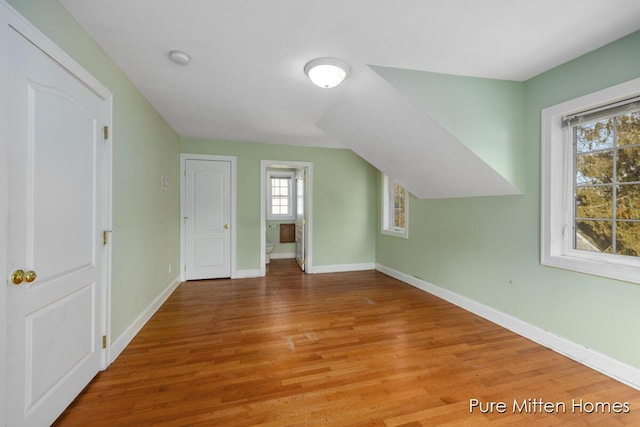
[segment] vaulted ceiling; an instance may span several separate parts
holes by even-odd
[[[518,131],[508,136],[513,139],[505,148],[498,134],[495,147],[480,144],[454,124],[453,129],[442,109],[415,98],[422,91],[421,72],[430,87],[440,83],[437,74],[472,77],[471,86],[494,80],[522,81],[640,29],[640,1],[631,0],[325,0],[318,2],[302,0],[59,0],[179,134],[185,137],[341,148],[350,148],[384,172],[395,175],[418,197],[456,197],[519,193],[522,182],[508,170],[518,168],[518,148]],[[343,84],[331,90],[314,87],[302,71],[307,61],[320,57],[337,57],[349,63],[352,73]],[[193,58],[187,67],[169,61],[168,52],[175,49],[185,51]],[[446,95],[447,82],[443,86],[424,95]],[[509,88],[505,102],[508,107],[517,89]],[[495,152],[510,151],[509,158],[496,158]],[[413,86],[404,84],[405,77],[413,81]]]

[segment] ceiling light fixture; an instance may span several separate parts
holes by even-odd
[[[307,63],[304,68],[305,73],[314,84],[322,88],[331,88],[340,84],[350,73],[350,68],[346,63],[340,60],[332,58],[318,58]]]
[[[174,62],[181,65],[185,65],[189,64],[190,60],[190,56],[184,52],[176,50],[173,50],[169,52],[169,58]]]

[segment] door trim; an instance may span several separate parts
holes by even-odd
[[[185,214],[186,190],[186,160],[229,161],[231,166],[230,176],[231,186],[231,211],[230,215],[231,229],[231,247],[230,251],[231,267],[231,278],[237,278],[236,248],[237,228],[236,214],[237,198],[237,181],[236,177],[237,171],[237,157],[233,156],[207,155],[185,153],[181,153],[180,156],[180,277],[181,281],[186,281],[186,276],[185,272],[186,264],[186,234],[184,218]]]
[[[307,183],[305,198],[306,208],[306,236],[305,243],[306,269],[307,274],[312,272],[313,246],[313,241],[312,237],[313,231],[313,162],[278,160],[261,160],[260,171],[260,276],[266,276],[266,177],[267,169],[276,167],[294,169],[306,169],[307,175],[306,177]]]
[[[109,137],[105,142],[104,212],[102,212],[105,229],[112,230],[112,184],[113,108],[113,96],[111,92],[68,54],[64,51],[3,0],[0,0],[0,58],[8,58],[8,35],[11,28],[21,34],[48,56],[63,67],[105,102],[105,123],[109,128]],[[8,270],[7,272],[8,248],[4,243],[0,247],[0,314],[0,350],[0,403],[0,414],[4,414],[0,420],[0,425],[6,425],[6,401],[10,392],[6,387],[6,373],[8,356],[7,341],[7,317],[3,314],[8,312],[7,302]],[[103,317],[96,320],[101,323],[101,331],[107,338],[108,345],[102,354],[101,369],[106,369],[111,362],[110,339],[111,307],[111,290],[112,246],[110,240],[104,252],[103,285],[101,289],[102,309]],[[7,140],[8,82],[8,63],[3,60],[0,64],[0,99],[6,101],[0,103],[0,170],[7,171],[8,144]],[[8,186],[9,178],[6,172],[1,172],[0,177],[0,237],[0,242],[6,242],[8,234]]]

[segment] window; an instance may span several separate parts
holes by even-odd
[[[267,216],[269,220],[290,220],[295,219],[294,189],[293,184],[294,172],[284,171],[267,171],[267,192],[268,196],[267,201]]]
[[[399,237],[408,238],[408,193],[399,181],[384,174],[382,189],[382,234],[391,235]]]
[[[542,110],[542,237],[541,260],[543,264],[639,283],[640,275],[640,78],[632,81]]]

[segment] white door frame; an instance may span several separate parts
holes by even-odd
[[[266,276],[266,174],[268,168],[306,169],[306,188],[305,201],[306,205],[305,209],[306,223],[305,255],[306,259],[305,269],[307,273],[312,272],[312,254],[313,206],[313,163],[309,162],[278,160],[261,160],[260,179],[260,276]]]
[[[9,286],[7,266],[8,254],[7,240],[8,236],[8,186],[9,178],[6,172],[8,168],[7,160],[8,154],[7,129],[8,95],[8,41],[9,27],[13,28],[24,36],[45,53],[75,76],[106,103],[106,121],[109,128],[109,137],[106,141],[105,159],[104,218],[106,229],[112,230],[112,162],[113,130],[112,121],[113,95],[109,90],[91,75],[69,55],[61,49],[3,0],[0,0],[0,24],[2,28],[0,34],[0,85],[0,112],[0,231],[0,321],[0,415],[0,426],[6,425],[6,402],[10,392],[7,388],[6,376],[8,351],[7,346],[7,286]],[[110,239],[104,254],[104,268],[102,294],[104,318],[97,319],[101,324],[102,333],[106,335],[108,344],[102,356],[101,369],[105,370],[111,361],[110,341],[111,299],[111,270],[112,248]]]
[[[231,212],[230,216],[231,228],[231,247],[230,251],[231,263],[231,278],[237,278],[236,248],[237,226],[236,216],[237,194],[237,181],[236,177],[237,171],[237,158],[233,156],[205,155],[185,153],[181,153],[180,156],[180,278],[182,282],[186,280],[185,270],[186,266],[186,238],[185,219],[186,185],[186,160],[195,160],[228,161],[231,165],[230,179],[231,181]]]

